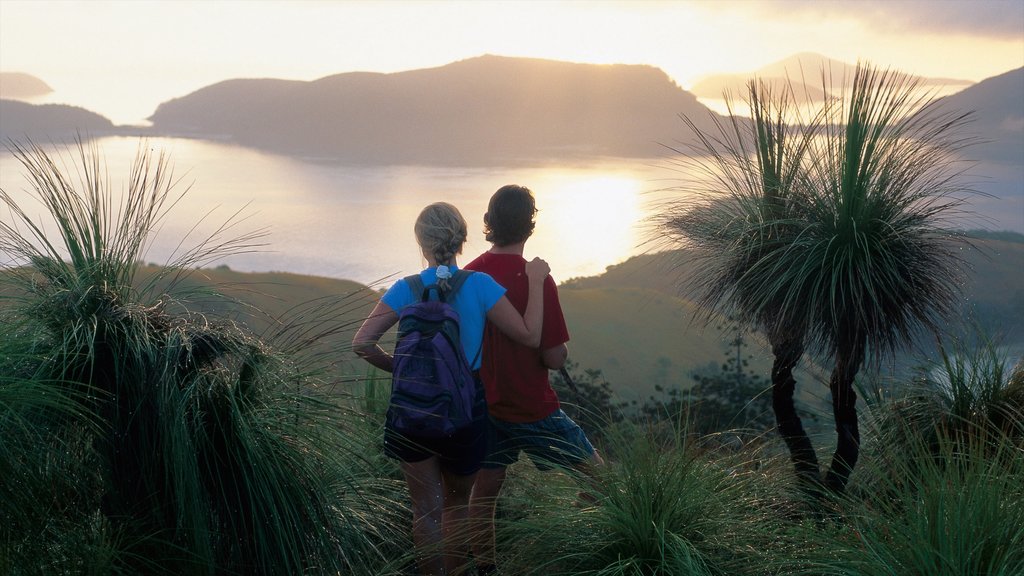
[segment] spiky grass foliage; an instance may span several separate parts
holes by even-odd
[[[767,573],[768,551],[786,549],[785,538],[778,536],[773,499],[766,494],[755,465],[739,457],[716,457],[702,454],[689,445],[664,446],[635,425],[625,425],[610,434],[616,443],[614,462],[599,472],[597,489],[575,483],[569,477],[527,472],[511,481],[518,486],[499,504],[506,514],[498,527],[498,551],[503,573],[515,574],[612,575],[746,574]],[[578,499],[577,491],[594,489],[598,502],[592,505]]]
[[[753,116],[750,120],[730,113],[725,123],[716,119],[716,133],[705,132],[684,118],[700,145],[681,151],[680,167],[699,175],[680,190],[692,195],[674,204],[659,220],[660,228],[671,240],[696,248],[702,267],[690,281],[709,315],[715,310],[736,313],[770,333],[779,330],[805,337],[819,350],[835,353],[840,341],[836,326],[849,324],[860,339],[871,335],[874,348],[891,349],[904,342],[921,325],[929,325],[937,313],[948,312],[956,287],[959,258],[947,240],[955,236],[943,226],[964,212],[965,196],[972,192],[959,183],[963,168],[952,156],[971,142],[960,133],[969,115],[940,109],[935,101],[919,95],[920,84],[907,75],[860,65],[850,86],[832,86],[833,78],[822,74],[828,101],[810,118],[800,113],[791,88],[780,90],[755,80],[750,82],[746,102]]]
[[[31,353],[32,341],[16,330],[0,330],[0,469],[4,470],[0,487],[0,573],[60,573],[113,574],[111,559],[114,553],[108,542],[108,531],[102,520],[79,510],[75,503],[94,497],[101,489],[98,481],[81,481],[97,465],[89,446],[88,435],[98,430],[98,424],[88,411],[85,395],[69,390],[60,383],[35,376],[41,359]],[[63,430],[57,423],[75,421],[81,428]],[[3,325],[10,327],[10,318],[3,317]],[[88,563],[80,563],[81,558],[90,558]]]
[[[790,311],[781,300],[772,305],[754,298],[761,290],[757,278],[747,271],[757,267],[768,254],[787,249],[801,231],[801,198],[807,194],[802,171],[812,140],[819,126],[820,117],[803,119],[791,84],[776,86],[753,79],[748,84],[744,103],[753,116],[748,119],[733,112],[733,96],[726,94],[726,103],[729,113],[725,120],[713,116],[714,131],[704,131],[690,118],[682,118],[696,138],[696,144],[687,149],[676,149],[680,169],[689,175],[685,190],[689,196],[669,204],[656,222],[669,241],[694,247],[701,271],[688,279],[709,321],[719,311],[754,323],[771,334],[802,330],[799,314],[784,314]]]
[[[1004,440],[996,445],[982,440],[989,432],[978,431],[967,444],[938,433],[912,436],[913,440],[878,449],[884,453],[864,467],[847,498],[840,499],[836,504],[841,511],[841,522],[817,527],[813,536],[826,544],[831,540],[830,555],[814,561],[814,574],[835,575],[857,574],[867,576],[898,574],[961,576],[979,574],[1007,576],[1024,572],[1024,453],[1019,445]]]
[[[358,457],[368,439],[346,424],[342,408],[320,397],[312,387],[294,386],[297,370],[269,346],[236,325],[189,312],[187,303],[164,293],[151,296],[132,281],[148,239],[165,214],[173,184],[165,157],[153,163],[149,151],[139,152],[120,205],[115,203],[97,152],[78,144],[78,186],[68,178],[68,168],[39,147],[12,147],[55,225],[52,231],[34,220],[3,190],[0,195],[16,220],[0,222],[0,246],[11,260],[4,276],[8,293],[22,294],[7,312],[13,319],[1,328],[20,347],[1,359],[13,376],[3,381],[2,457],[22,459],[21,473],[3,476],[4,493],[18,492],[17,483],[65,473],[65,480],[22,493],[4,510],[11,520],[4,528],[32,528],[46,515],[53,530],[8,532],[2,537],[13,573],[85,572],[165,574],[354,572],[384,561],[398,521],[394,507],[379,507],[364,492],[381,493],[375,471]],[[253,249],[253,236],[222,240],[227,224],[158,275],[149,286],[172,284],[192,266],[233,251]],[[43,410],[35,396],[65,407],[61,410]],[[10,448],[11,439],[28,440],[21,449]]]
[[[1024,359],[1014,363],[1001,349],[995,340],[984,338],[972,350],[961,340],[955,341],[953,349],[949,350],[940,343],[939,348],[941,363],[937,370],[923,372],[918,385],[925,388],[925,392],[919,392],[921,399],[920,408],[925,418],[930,418],[935,426],[953,438],[964,438],[980,433],[993,437],[1005,437],[1024,444]]]
[[[972,141],[962,133],[970,113],[942,109],[936,100],[920,93],[920,82],[905,74],[860,65],[849,86],[850,97],[835,101],[810,157],[815,160],[805,168],[815,194],[808,196],[802,211],[809,224],[793,249],[804,261],[786,282],[789,305],[804,310],[811,325],[810,333],[819,347],[836,357],[853,352],[844,348],[890,352],[909,342],[921,327],[936,328],[936,321],[953,313],[964,268],[956,252],[961,235],[952,231],[954,218],[966,214],[966,201],[973,193],[963,182],[965,164],[955,158]]]
[[[817,541],[817,551],[804,558],[811,568],[801,573],[830,575],[933,574],[939,575],[1016,574],[1024,570],[1024,505],[1024,451],[1019,434],[1024,421],[1019,410],[1006,408],[1014,402],[1002,394],[977,395],[977,389],[1008,389],[1006,373],[993,362],[995,350],[988,341],[981,348],[955,361],[975,368],[953,371],[953,380],[972,374],[960,392],[940,375],[943,384],[918,382],[900,388],[896,397],[880,393],[864,395],[870,399],[866,421],[865,462],[846,495],[833,499],[833,521],[800,524],[796,528]],[[945,354],[942,361],[929,367],[939,373],[949,370],[952,361]]]
[[[935,459],[945,458],[948,445],[959,445],[966,451],[989,450],[994,458],[998,454],[1007,455],[1009,446],[1024,447],[1024,369],[1020,361],[1014,366],[995,341],[983,337],[971,346],[958,339],[952,351],[939,342],[939,360],[926,363],[913,381],[891,392],[880,389],[862,394],[868,401],[867,429],[869,433],[865,448],[877,467],[904,468],[909,466],[900,456],[900,446],[912,453],[921,445],[929,447]]]
[[[841,491],[857,461],[859,439],[853,382],[867,356],[880,357],[910,342],[921,328],[937,328],[940,319],[953,313],[963,266],[955,251],[957,235],[948,230],[949,218],[961,214],[969,190],[960,183],[964,171],[954,155],[970,142],[959,133],[968,115],[939,109],[929,97],[917,97],[919,83],[903,74],[858,65],[846,96],[828,98],[821,112],[809,121],[791,147],[784,146],[788,116],[764,114],[773,98],[754,82],[750,88],[754,119],[749,125],[732,115],[731,130],[721,129],[723,136],[699,134],[713,185],[710,190],[697,188],[697,197],[667,215],[662,228],[696,244],[706,263],[694,277],[705,306],[723,309],[759,326],[767,333],[777,360],[772,379],[776,391],[792,387],[791,369],[807,347],[827,353],[835,362],[829,385],[839,441],[825,483]],[[817,464],[805,435],[792,416],[791,402],[780,403],[775,399],[780,431],[790,447],[799,474],[817,474]],[[822,74],[826,95],[838,93],[827,75]],[[791,99],[783,92],[776,108],[782,110]],[[753,151],[744,146],[744,141],[754,142]]]

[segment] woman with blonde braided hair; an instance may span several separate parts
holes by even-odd
[[[440,202],[426,207],[421,213],[414,226],[414,230],[417,241],[429,262],[428,250],[433,258],[434,265],[454,266],[455,258],[461,251],[467,237],[467,225],[460,212],[451,204]],[[449,289],[448,277],[438,277],[438,284],[445,290]]]
[[[515,341],[534,348],[540,346],[543,305],[543,283],[550,270],[545,261],[537,258],[526,264],[529,287],[529,301],[522,317],[505,295],[505,290],[486,273],[471,272],[447,302],[458,311],[461,343],[475,377],[478,402],[474,406],[474,424],[442,438],[414,437],[385,426],[385,454],[399,462],[410,493],[413,515],[412,535],[417,554],[417,565],[421,576],[432,576],[465,573],[469,553],[468,528],[470,493],[487,448],[487,408],[479,372],[485,322],[489,322]],[[450,289],[449,281],[458,271],[456,258],[461,252],[467,236],[466,221],[452,204],[438,202],[423,208],[414,226],[417,242],[429,266],[418,274],[423,287],[437,283],[443,292]],[[401,309],[418,301],[422,295],[415,294],[404,277],[392,285],[360,327],[352,341],[355,352],[377,368],[392,372],[395,358],[379,346],[379,340],[398,320]]]

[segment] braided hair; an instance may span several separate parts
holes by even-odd
[[[421,248],[433,255],[438,265],[452,265],[456,255],[461,253],[464,244],[467,238],[467,223],[456,207],[446,202],[438,202],[429,205],[422,210],[416,221],[414,229],[417,241]],[[438,278],[438,285],[443,290],[447,290],[449,286],[447,278]]]

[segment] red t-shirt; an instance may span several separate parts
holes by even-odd
[[[549,383],[548,370],[542,362],[539,350],[526,347],[510,339],[489,323],[485,329],[480,375],[485,387],[490,416],[509,422],[534,422],[547,417],[559,408],[559,399]],[[506,296],[520,314],[524,313],[528,302],[529,284],[525,269],[526,260],[522,256],[514,254],[494,254],[486,251],[466,266],[466,269],[481,271],[490,275],[507,290]],[[568,342],[569,337],[554,281],[549,275],[544,282],[544,305],[542,334],[540,350],[551,348]]]

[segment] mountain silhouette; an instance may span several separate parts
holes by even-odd
[[[690,91],[698,97],[720,99],[726,91],[733,97],[743,97],[747,94],[746,85],[749,80],[755,77],[778,90],[788,84],[792,86],[795,97],[800,101],[820,102],[824,97],[823,82],[823,73],[834,82],[841,82],[843,78],[852,78],[856,66],[815,53],[806,52],[797,54],[763,67],[753,72],[738,74],[717,74],[704,77],[691,87]],[[951,87],[968,86],[973,83],[966,80],[911,76],[923,86],[942,86]]]
[[[937,104],[952,110],[973,111],[968,130],[983,141],[979,145],[970,147],[967,152],[969,156],[1017,166],[1024,166],[1024,67],[982,81],[955,94],[940,99]]]
[[[4,140],[8,139],[21,140],[27,138],[38,141],[56,141],[77,135],[87,138],[117,132],[110,120],[98,114],[79,107],[55,104],[36,105],[14,100],[0,100],[0,139]]]
[[[361,72],[343,73],[308,82],[267,79],[240,79],[221,82],[160,105],[150,119],[156,133],[227,139],[239,144],[285,154],[349,163],[459,165],[505,165],[603,157],[656,157],[667,151],[662,145],[685,136],[680,114],[712,121],[711,113],[691,94],[681,89],[662,70],[646,65],[598,65],[485,55],[434,68],[386,74]]]
[[[0,72],[0,99],[25,99],[43,96],[52,92],[52,88],[42,80],[29,74],[17,72]]]
[[[73,135],[96,136],[121,133],[145,136],[173,135],[227,141],[280,154],[355,164],[405,164],[471,166],[563,163],[598,157],[649,158],[670,154],[666,146],[678,148],[691,134],[679,117],[686,116],[711,133],[717,115],[698,102],[695,95],[677,86],[661,69],[643,65],[597,65],[487,55],[433,68],[388,74],[361,72],[342,73],[313,81],[269,79],[240,79],[223,81],[160,105],[151,117],[152,128],[113,126],[107,118],[81,108],[63,105],[36,105],[10,100],[0,100],[0,138],[63,139]],[[967,149],[971,158],[999,163],[1011,172],[998,178],[1006,183],[999,195],[1020,194],[1017,175],[1024,163],[1024,67],[980,82],[939,101],[944,105],[975,113],[969,129],[986,143]],[[836,76],[852,72],[853,66],[805,52],[760,69],[768,79],[803,69],[808,85],[826,69]],[[33,76],[4,74],[1,78],[6,91],[11,78]],[[924,78],[923,82],[952,84],[959,81]]]

